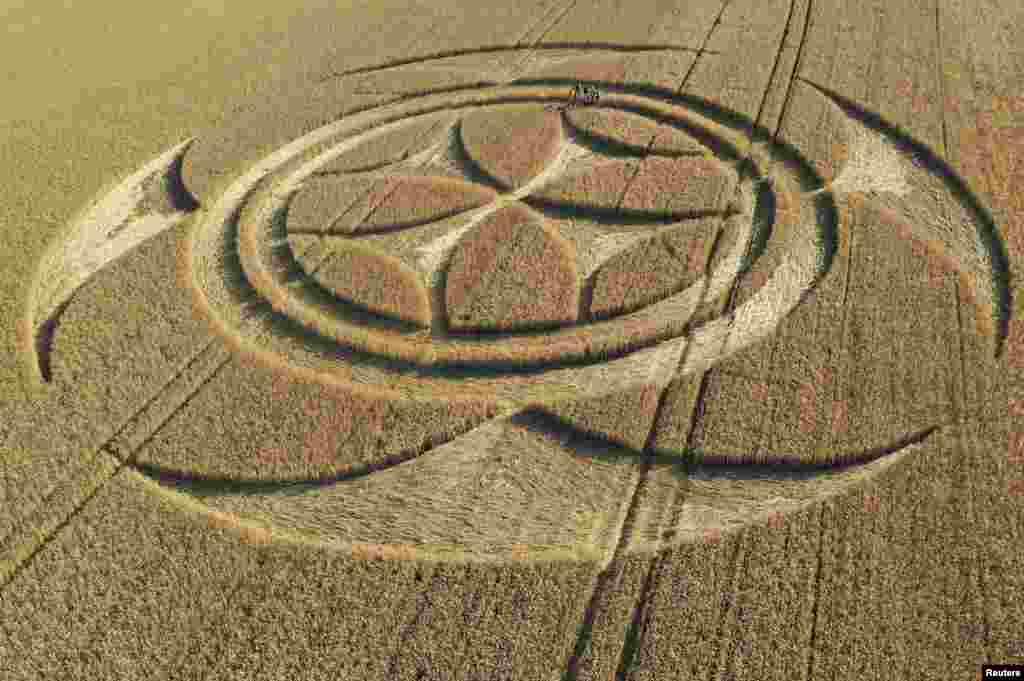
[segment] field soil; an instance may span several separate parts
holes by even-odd
[[[983,662],[1024,664],[1024,50],[1024,11],[1016,0],[680,0],[245,2],[67,4],[43,0],[0,8],[7,34],[0,55],[10,66],[0,119],[0,407],[0,679],[651,681],[670,679],[975,679]],[[597,88],[599,101],[572,102],[578,82]],[[189,139],[147,176],[132,174]]]

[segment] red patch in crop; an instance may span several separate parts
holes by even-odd
[[[752,289],[756,291],[761,288],[767,283],[769,276],[767,273],[762,270],[758,270],[751,272],[748,276],[748,280]]]
[[[703,271],[705,263],[705,252],[706,248],[704,239],[698,238],[693,238],[690,243],[687,258],[687,267],[692,271]]]
[[[814,431],[817,420],[817,406],[818,402],[817,398],[818,392],[815,386],[810,383],[803,383],[798,390],[799,408],[799,423],[801,431],[805,433],[810,433]]]
[[[1011,496],[1018,497],[1024,497],[1024,478],[1012,480],[1008,485],[1008,492]]]
[[[1008,449],[1008,457],[1011,464],[1024,465],[1024,432],[1019,432],[1010,434],[1010,441]]]
[[[1018,319],[1010,319],[1005,351],[1007,360],[1013,368],[1024,369],[1024,320]]]
[[[847,401],[843,400],[838,400],[833,403],[832,412],[832,434],[839,435],[846,433],[849,429],[849,406]]]
[[[813,432],[817,424],[818,407],[823,397],[831,393],[834,376],[833,370],[828,367],[821,367],[816,370],[813,380],[802,384],[798,390],[799,406],[800,410],[799,419],[801,430],[806,433]]]

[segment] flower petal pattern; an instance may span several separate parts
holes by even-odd
[[[487,175],[504,188],[518,188],[525,184],[547,166],[557,155],[563,138],[561,117],[554,111],[546,111],[541,105],[511,105],[492,110],[475,112],[465,117],[461,124],[461,137],[464,148],[472,161]]]
[[[304,188],[293,197],[289,206],[287,217],[287,229],[290,234],[309,233],[343,233],[350,231],[343,227],[355,220],[358,213],[364,206],[379,203],[394,189],[395,181],[366,177],[322,177],[309,180]]]
[[[485,204],[497,197],[493,191],[477,184],[451,178],[422,176],[395,176],[387,178],[370,179],[365,177],[335,178],[322,178],[304,189],[293,201],[289,211],[288,224],[290,234],[307,232],[354,235],[401,229],[427,224]]]
[[[458,331],[523,329],[570,323],[578,318],[579,284],[572,246],[524,206],[513,204],[492,213],[463,238],[452,255],[446,281],[445,301],[450,329]]]
[[[628,186],[632,177],[636,175],[640,160],[616,160],[600,164],[589,169],[560,179],[545,186],[525,201],[534,207],[541,206],[547,207],[561,204],[593,208],[614,209]]]
[[[631,312],[662,299],[695,283],[703,273],[708,250],[718,228],[717,219],[682,224],[668,232],[644,238],[618,251],[604,262],[593,276],[590,309],[591,318],[597,320]],[[679,245],[685,245],[683,250],[678,250]]]
[[[319,265],[312,274],[316,281],[342,299],[381,315],[424,326],[430,323],[430,308],[427,294],[416,272],[394,257],[377,252],[350,241],[343,241]]]
[[[497,195],[489,189],[474,183],[443,177],[405,177],[396,181],[396,187],[359,223],[351,226],[352,233],[357,234],[374,231],[384,231],[428,224],[483,205],[495,199]]]
[[[652,157],[641,161],[617,161],[599,165],[588,171],[569,176],[565,180],[548,185],[527,201],[531,206],[556,210],[562,207],[578,206],[613,216],[628,217],[632,214],[650,219],[680,219],[719,210],[724,198],[730,194],[737,180],[735,172],[717,161],[703,158],[674,158]]]
[[[737,180],[736,170],[712,159],[696,158],[671,159],[655,157],[645,160],[636,178],[630,185],[622,200],[622,208],[626,210],[654,211],[669,216],[681,216],[689,213],[716,210],[732,192]]]
[[[674,258],[659,237],[648,237],[632,247],[613,256],[595,275],[590,313],[594,319],[603,319],[614,315],[633,311],[682,288],[687,274],[685,264]]]
[[[566,117],[571,131],[609,146],[613,152],[616,148],[633,153],[671,156],[704,154],[708,152],[707,148],[690,135],[675,127],[657,122],[649,118],[626,111],[596,107],[586,107],[567,110]]]

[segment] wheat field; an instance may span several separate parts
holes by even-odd
[[[287,679],[580,681],[979,678],[982,663],[1024,664],[1024,140],[1024,13],[1014,1],[804,0],[377,2],[204,2],[138,7],[107,1],[74,6],[43,1],[0,9],[8,32],[0,53],[11,66],[0,113],[4,182],[0,222],[0,679]]]

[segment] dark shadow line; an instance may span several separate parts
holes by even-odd
[[[590,150],[610,158],[642,159],[651,155],[662,157],[680,158],[689,157],[704,157],[704,153],[700,151],[670,151],[654,153],[650,151],[650,143],[642,145],[629,143],[625,141],[597,133],[577,125],[570,120],[567,115],[563,115],[563,120],[567,130],[580,145]]]
[[[456,163],[467,181],[482,185],[498,193],[510,191],[512,187],[486,171],[469,152],[466,146],[463,128],[463,122],[461,118],[452,126],[448,149],[452,160]]]
[[[806,479],[849,470],[926,441],[941,425],[936,425],[908,435],[893,443],[842,457],[838,463],[797,463],[789,462],[746,464],[715,463],[698,451],[684,455],[646,454],[604,435],[583,429],[542,408],[529,408],[511,417],[511,424],[555,440],[570,434],[570,449],[572,456],[616,463],[636,463],[642,458],[650,465],[671,465],[705,477],[738,480],[772,479],[782,475],[788,478]],[[490,422],[486,420],[445,442],[427,441],[374,462],[351,467],[343,471],[327,474],[314,478],[295,478],[239,479],[228,476],[204,475],[189,471],[133,461],[129,465],[160,484],[197,497],[255,494],[299,494],[319,488],[359,480],[410,461],[456,439]]]
[[[116,258],[105,265],[82,281],[60,305],[50,313],[48,317],[33,330],[33,346],[35,350],[40,378],[43,383],[50,383],[52,379],[52,360],[53,344],[61,318],[78,291],[91,278],[120,258]],[[193,146],[195,138],[187,142],[173,158],[171,163],[161,176],[169,203],[176,212],[191,213],[200,207],[200,203],[185,185],[182,172],[184,156]],[[112,237],[134,220],[130,219],[108,231],[108,237]],[[128,252],[135,250],[142,242],[131,247]],[[99,200],[105,200],[106,195]]]
[[[1011,274],[1008,257],[1001,236],[992,216],[966,184],[948,164],[932,150],[898,126],[883,119],[878,113],[868,110],[855,102],[826,87],[801,77],[801,80],[831,100],[848,115],[874,131],[882,134],[891,140],[898,149],[911,156],[928,171],[937,176],[944,182],[952,195],[967,209],[980,227],[977,232],[983,247],[989,256],[993,275],[991,284],[995,308],[993,312],[997,326],[995,357],[999,358],[1004,350],[1012,311]]]
[[[941,21],[939,0],[935,0],[936,52],[937,57],[936,62],[936,69],[939,88],[939,94],[942,104],[939,108],[939,113],[942,132],[943,146],[943,155],[947,157],[949,153],[948,130],[945,112],[946,92],[946,80],[943,69],[944,63],[944,59],[941,28]]]
[[[710,455],[695,447],[679,454],[651,451],[646,458],[651,464],[690,465],[692,473],[700,473],[713,478],[723,477],[733,479],[759,479],[775,477],[779,474],[814,477],[822,473],[842,472],[869,463],[900,451],[909,446],[924,443],[932,435],[941,428],[943,424],[936,424],[923,429],[907,434],[892,443],[842,455],[830,462],[801,462],[797,456],[781,456],[774,460],[755,463],[737,463],[722,455]],[[567,430],[580,439],[609,444],[628,452],[624,454],[612,455],[613,460],[638,460],[643,453],[632,449],[627,445],[598,433],[582,429],[563,418],[542,408],[531,410],[548,431],[554,432]]]
[[[621,554],[628,536],[631,531],[639,501],[648,481],[649,472],[657,457],[652,449],[658,422],[668,391],[667,386],[659,390],[658,403],[643,448],[634,459],[639,462],[638,483],[633,490],[622,525],[618,531],[610,562],[598,575],[586,607],[577,635],[576,641],[562,677],[562,681],[578,681],[581,661],[592,641],[594,625],[600,601],[604,600],[609,583],[621,577]],[[693,70],[714,30],[718,26],[730,0],[724,0],[717,16],[702,44],[701,48],[679,88],[680,92]],[[634,632],[643,603],[635,605],[634,613],[624,646],[628,644],[629,633]],[[631,659],[633,653],[624,649],[620,658],[619,673],[623,674],[622,665]],[[723,145],[704,144],[718,152]],[[735,148],[725,143],[726,147],[734,152],[737,157],[742,157]],[[645,577],[645,586],[653,568],[649,561],[648,573]],[[625,189],[617,202],[616,209],[625,195]],[[688,466],[685,458],[681,464],[686,472]],[[553,415],[559,423],[565,424],[565,420]],[[634,180],[639,172],[639,167],[629,181]],[[648,151],[654,141],[653,137],[647,146]],[[670,97],[677,97],[679,93],[671,93]],[[694,134],[699,140],[703,136]],[[587,433],[591,438],[595,434]],[[684,471],[683,477],[689,477]],[[623,681],[625,676],[618,676]]]
[[[700,115],[734,130],[748,133],[756,141],[773,141],[773,151],[784,161],[794,165],[804,190],[818,189],[824,185],[822,178],[805,159],[802,153],[789,142],[774,139],[775,134],[739,112],[723,107],[707,99],[647,83],[626,83],[589,79],[567,78],[524,78],[505,85],[489,82],[482,85],[506,88],[518,86],[572,86],[578,83],[597,85],[606,91],[644,97],[686,107]],[[719,139],[699,126],[643,105],[630,103],[614,106],[619,110],[635,113],[691,135],[718,156],[741,163],[747,159],[746,154],[724,140]],[[450,93],[479,89],[481,84],[463,84],[448,87],[428,89],[400,96],[385,105],[433,94]],[[493,103],[536,103],[539,97],[509,95]],[[383,107],[380,102],[348,110],[344,115],[352,115]],[[423,113],[452,108],[443,104]],[[499,188],[506,189],[500,182]]]
[[[390,371],[398,371],[421,378],[493,378],[536,375],[555,369],[578,367],[619,358],[667,339],[669,331],[641,342],[627,343],[597,358],[585,353],[576,356],[547,360],[520,360],[513,358],[482,360],[463,359],[433,364],[423,364],[410,360],[373,354],[343,340],[324,335],[300,322],[273,309],[268,302],[260,300],[247,316],[263,318],[262,323],[280,339],[291,339],[300,343],[315,356],[332,361],[343,361]],[[320,299],[332,312],[344,311],[346,321],[358,320],[358,314],[362,314],[376,329],[387,324],[387,320],[371,313],[361,312],[323,289],[299,267],[285,274],[303,282],[302,290],[292,289],[305,304],[304,295]],[[496,342],[512,342],[517,337],[532,337],[551,330],[519,330],[515,333],[477,331],[461,333],[447,333],[444,337],[454,340],[461,338],[486,341],[492,339]],[[259,300],[248,282],[240,278],[232,283],[232,298],[236,301]],[[423,328],[392,321],[389,326],[408,332],[422,332]],[[224,264],[229,266],[232,261],[225,257]]]
[[[75,297],[73,292],[65,301],[61,303],[37,329],[34,334],[34,344],[38,361],[38,367],[41,379],[45,383],[50,383],[52,379],[52,359],[53,345],[60,321],[65,310]]]
[[[558,200],[535,197],[525,197],[520,201],[548,217],[559,219],[581,218],[598,224],[630,226],[649,224],[669,224],[686,220],[697,220],[710,217],[729,218],[738,211],[713,209],[701,210],[653,210],[634,208],[624,208]]]
[[[320,78],[317,82],[324,82],[331,79],[388,69],[447,58],[501,52],[508,52],[540,50],[577,49],[590,49],[621,52],[638,52],[675,51],[695,53],[718,54],[718,52],[667,43],[659,44],[635,45],[609,42],[589,41],[563,41],[523,46],[518,44],[490,46],[439,51],[416,57],[408,57],[390,60],[371,66],[358,67],[330,73]]]
[[[201,207],[200,201],[187,187],[184,181],[183,166],[185,155],[190,151],[196,140],[194,139],[189,141],[173,159],[164,176],[165,186],[171,206],[178,212],[190,213]]]
[[[597,359],[586,353],[570,358],[520,361],[514,358],[481,360],[463,360],[427,365],[410,360],[374,355],[340,339],[324,335],[300,322],[273,309],[269,302],[262,300],[248,279],[241,265],[237,244],[237,229],[230,229],[220,256],[226,287],[236,305],[248,300],[259,301],[249,314],[262,316],[264,324],[280,338],[292,338],[302,342],[308,350],[323,358],[340,359],[392,371],[397,370],[423,377],[464,378],[503,377],[513,372],[517,375],[535,375],[554,369],[591,365],[598,361],[608,361],[668,339],[669,331],[639,342],[625,344]],[[405,334],[422,333],[423,326],[388,318],[340,298],[326,289],[303,269],[290,249],[283,249],[276,256],[279,266],[275,272],[281,281],[301,282],[302,286],[289,288],[289,293],[300,303],[335,315],[342,321],[380,330],[387,330]],[[469,331],[458,333],[446,333],[445,337],[457,340],[461,337],[476,340],[512,341],[517,337],[532,337],[549,332],[560,325],[545,324],[532,328],[521,328],[512,333],[505,331]],[[271,218],[280,225],[285,224],[291,197]],[[443,283],[439,291],[429,293],[436,303],[444,288]],[[441,270],[442,282],[446,277],[445,264]],[[434,329],[434,336],[445,331]]]
[[[772,478],[781,473],[788,476],[803,477],[816,477],[823,473],[841,473],[875,461],[914,445],[924,444],[943,424],[936,424],[906,435],[892,443],[840,456],[832,462],[821,462],[801,463],[794,457],[784,457],[777,460],[739,466],[734,463],[729,463],[727,457],[718,455],[708,456],[696,451],[697,460],[693,472],[702,473],[711,478],[748,479],[761,479]],[[739,476],[731,473],[736,470],[740,470],[745,474]]]
[[[448,325],[443,337],[448,340],[476,340],[487,339],[512,341],[516,336],[537,335],[549,333],[561,329],[574,327],[574,323],[570,321],[539,321],[524,322],[512,328],[501,328],[481,326],[473,326],[464,324],[455,328]],[[484,360],[480,367],[487,366],[491,361]],[[493,363],[496,368],[503,364]],[[530,363],[530,366],[541,366]],[[468,363],[464,366],[474,366]],[[453,366],[460,366],[461,363]]]
[[[614,569],[605,569],[597,575],[593,591],[585,609],[583,618],[576,635],[576,641],[567,663],[567,668],[562,677],[562,681],[578,681],[580,663],[591,641],[596,617],[597,599],[606,592],[609,582],[613,581],[616,575]]]
[[[431,317],[430,334],[433,339],[442,340],[458,336],[452,332],[448,319],[447,292],[447,279],[451,264],[451,251],[449,251],[438,265],[434,280],[428,283],[428,292],[431,302]]]
[[[177,491],[198,497],[261,494],[299,495],[316,488],[331,486],[340,483],[355,481],[414,459],[433,448],[428,442],[417,447],[394,454],[380,461],[351,467],[343,471],[325,474],[315,478],[288,478],[240,479],[224,475],[204,475],[185,470],[166,467],[155,464],[134,462],[130,464],[139,472],[165,487],[173,487]]]
[[[672,89],[636,81],[626,83],[602,80],[559,77],[518,78],[507,84],[490,81],[404,91],[393,100],[385,103],[376,103],[351,109],[344,115],[352,115],[421,96],[477,90],[481,87],[508,88],[531,86],[558,86],[571,87],[577,84],[598,85],[604,91],[639,96],[685,106],[703,116],[733,129],[754,134],[757,139],[771,140],[772,132],[757,125],[749,117],[693,94],[685,94]],[[670,114],[654,110],[641,104],[619,104],[613,108],[638,114],[691,134],[713,151],[736,161],[746,158],[735,147],[707,132],[698,126],[678,119]],[[526,96],[509,95],[493,103],[536,103],[539,99],[536,95]],[[799,153],[791,144],[777,140],[776,146],[789,149],[800,158]],[[452,107],[439,104],[434,110],[443,110]]]
[[[205,387],[213,381],[221,371],[231,363],[232,357],[228,353],[199,383],[185,398],[164,417],[160,419],[159,424],[150,431],[139,443],[125,460],[126,464],[133,465],[139,452],[151,442],[168,423],[187,408],[193,399],[201,393]],[[204,352],[214,345],[210,343]],[[179,374],[174,380],[178,379],[183,374]]]
[[[651,595],[665,563],[663,554],[659,552],[648,560],[647,570],[628,625],[616,672],[616,679],[622,681],[629,679],[645,635]],[[662,458],[656,446],[659,423],[665,411],[670,388],[667,384],[659,392],[656,408],[643,446],[641,467],[642,475],[641,484],[645,484],[651,468]],[[711,266],[721,242],[721,228],[716,233],[708,254],[704,268],[705,283],[698,304],[698,308],[706,298]],[[692,450],[688,447],[681,457],[672,457],[671,465],[678,468],[685,482],[691,475],[693,457]],[[691,348],[687,344],[676,366],[684,364]],[[634,501],[638,501],[640,496],[640,484],[634,494]]]
[[[391,90],[366,90],[354,93],[369,96],[393,95],[395,99],[382,102],[378,102],[351,110],[349,114],[358,113],[370,109],[378,108],[408,99],[430,95],[453,93],[469,89],[476,89],[502,86],[499,81],[488,79],[483,79],[476,81],[459,83],[448,85],[441,85],[424,88],[399,88]]]
[[[831,191],[826,190],[815,195],[813,200],[817,223],[823,227],[819,232],[820,239],[814,280],[809,288],[801,297],[801,302],[816,288],[830,271],[839,248],[839,216],[834,197]]]
[[[634,609],[619,662],[616,679],[626,681],[630,677],[646,632],[646,627],[652,591],[660,581],[661,573],[666,561],[665,553],[660,553],[649,565],[640,595]],[[736,279],[751,267],[766,248],[775,220],[775,195],[766,181],[755,184],[754,230],[749,239]],[[703,415],[703,400],[709,373],[703,371],[687,437],[687,443],[682,462],[682,477],[687,480],[691,474],[694,456],[693,443],[696,424]],[[763,110],[774,81],[791,23],[795,2],[790,2],[790,11],[773,67],[751,131],[752,140],[757,135],[756,131],[762,124]],[[741,179],[757,176],[756,169],[751,159],[745,158],[740,163],[738,169]],[[710,269],[722,237],[722,231],[718,230],[705,269],[705,276],[710,279]],[[650,457],[656,457],[655,436],[657,416],[644,449]],[[658,410],[659,416],[662,408],[666,390],[660,396]],[[725,4],[715,23],[720,23]],[[696,66],[696,58],[690,70]]]
[[[749,130],[755,127],[753,121],[743,115],[716,105],[708,100],[693,95],[679,93],[670,89],[650,84],[637,82],[625,83],[589,79],[543,78],[519,78],[510,85],[529,86],[564,86],[578,83],[599,86],[601,90],[621,94],[639,96],[672,104],[681,104],[692,109],[702,116],[723,124],[735,130]],[[649,119],[689,134],[719,157],[738,162],[744,158],[744,154],[729,142],[719,138],[696,124],[681,120],[672,115],[638,103],[620,103],[610,108],[637,114]]]
[[[405,369],[426,377],[432,375],[479,377],[504,374],[509,371],[536,373],[551,369],[592,364],[595,360],[585,354],[567,359],[544,362],[507,360],[503,361],[478,361],[468,360],[428,366],[414,361],[375,357],[337,339],[324,336],[296,321],[275,313],[271,313],[266,322],[274,326],[279,334],[318,342],[313,351],[326,357],[346,356],[366,364],[384,367],[390,370]],[[315,305],[349,322],[388,329],[399,328],[380,317],[346,304],[314,283],[300,288],[299,296],[310,296],[304,302]],[[679,95],[667,89],[654,86],[616,85],[616,89],[625,92],[640,92],[672,101],[688,103],[695,109],[707,111],[712,118],[720,118],[721,108],[689,95]],[[230,277],[245,279],[237,260],[234,230],[230,230],[232,235],[228,237],[225,265]],[[808,177],[815,178],[815,174],[797,150],[780,143],[778,148],[802,169]],[[622,347],[606,355],[602,360],[613,359],[665,339],[661,336],[651,340]],[[536,101],[536,97],[509,97],[508,101]],[[292,276],[301,278],[300,267],[292,261]],[[573,79],[558,79],[550,81],[568,85],[577,82]],[[246,282],[238,281],[232,286],[237,290],[248,287]],[[744,120],[739,114],[732,114],[733,119]],[[401,331],[414,331],[403,324]],[[672,116],[662,116],[667,121],[672,122]],[[645,107],[634,107],[642,113]],[[237,223],[237,213],[232,219]]]
[[[518,85],[551,85],[570,86],[580,83],[600,85],[605,90],[641,96],[687,106],[703,116],[737,130],[748,130],[752,128],[765,139],[772,139],[772,134],[766,128],[756,126],[748,117],[692,94],[683,94],[678,91],[646,83],[626,83],[597,80],[581,80],[577,78],[544,78],[518,80],[508,84],[489,81],[423,89],[414,91],[403,91],[392,100],[357,106],[338,112],[337,117],[352,116],[419,97],[436,94],[455,93],[470,90],[477,90],[481,87],[514,87]],[[622,106],[623,110],[636,111],[662,122],[675,123],[672,116],[649,111],[646,107]],[[538,96],[508,96],[494,103],[537,103]],[[779,140],[774,144],[781,149],[787,150],[800,162],[809,167],[802,159],[802,155],[789,143]],[[448,105],[438,105],[420,113],[425,114],[453,108]]]
[[[274,271],[280,282],[286,280],[303,282],[303,287],[288,289],[296,300],[315,309],[326,309],[335,314],[341,319],[381,330],[388,330],[400,333],[414,333],[423,329],[421,325],[369,309],[356,302],[345,299],[324,286],[298,262],[291,248],[283,248],[273,255],[278,267],[271,267],[270,263],[264,262],[266,269]],[[241,264],[237,244],[238,218],[232,218],[233,228],[229,230],[223,264],[225,278],[235,279],[240,288],[251,292],[249,297],[258,298],[257,290],[250,283]],[[288,235],[287,226],[287,215],[296,194],[290,194],[283,203],[269,218],[271,235],[278,240],[286,241]],[[328,252],[318,267],[323,266],[334,254]],[[276,312],[283,320],[289,318]],[[329,341],[314,331],[309,331]]]

